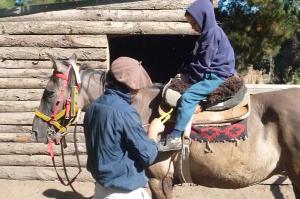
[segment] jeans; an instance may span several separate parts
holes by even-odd
[[[150,195],[149,194],[146,190],[146,188],[139,188],[130,192],[128,192],[113,188],[106,188],[96,182],[95,185],[95,197],[94,195],[93,199],[151,199]]]
[[[203,80],[199,82],[194,84],[184,92],[180,99],[179,104],[177,110],[177,114],[176,123],[174,129],[181,131],[184,131],[192,116],[195,110],[198,103],[203,100],[213,91],[221,85],[225,80],[222,78],[214,74],[207,74]]]

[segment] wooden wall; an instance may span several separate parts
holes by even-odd
[[[95,68],[107,69],[109,64],[109,48],[107,36],[117,35],[140,34],[190,35],[195,34],[183,17],[186,6],[190,4],[192,0],[168,0],[158,1],[151,0],[126,3],[101,5],[73,10],[49,12],[17,17],[0,18],[0,175],[0,179],[37,180],[56,180],[57,178],[47,151],[47,145],[40,143],[30,143],[30,136],[31,125],[34,115],[33,111],[38,107],[42,92],[52,72],[52,65],[45,53],[49,53],[58,59],[66,59],[76,52],[80,62],[88,63]],[[70,144],[66,150],[66,161],[72,176],[77,171],[72,142],[72,133],[66,137]],[[78,131],[78,138],[81,164],[85,166],[86,160],[84,139],[82,126]],[[78,181],[92,181],[90,174],[84,169],[82,174],[78,177]],[[274,88],[258,87],[252,92],[258,92],[275,89]],[[55,146],[57,164],[60,168],[59,148]]]
[[[57,179],[54,172],[49,156],[47,154],[47,145],[44,144],[30,143],[30,132],[32,121],[34,116],[33,111],[39,106],[39,102],[43,89],[52,73],[52,65],[45,53],[49,53],[60,59],[65,59],[76,52],[80,62],[89,63],[94,67],[106,69],[108,64],[108,45],[106,35],[84,35],[80,34],[72,35],[26,35],[23,33],[20,35],[16,35],[12,32],[11,34],[1,34],[0,37],[0,73],[0,178],[5,179],[26,179],[53,180]],[[74,152],[73,147],[69,146],[67,152],[68,166],[74,166],[75,159],[71,154]],[[83,155],[85,150],[83,142],[82,128],[80,128],[78,139],[80,143],[80,150]],[[80,178],[91,180],[89,174],[85,171]],[[85,156],[80,157],[84,166]],[[62,162],[58,162],[59,167]],[[74,169],[70,168],[71,173]]]
[[[14,17],[0,18],[0,179],[57,180],[51,160],[47,152],[47,145],[40,143],[30,143],[30,136],[31,125],[34,115],[33,111],[38,107],[42,92],[52,72],[52,64],[45,53],[49,53],[58,59],[66,59],[76,52],[79,62],[87,63],[96,68],[107,69],[109,64],[109,48],[107,35],[154,34],[195,34],[184,20],[184,10],[191,0],[175,1],[155,1],[151,0],[117,4],[110,4],[71,10],[57,11]],[[76,172],[76,160],[74,156],[74,148],[72,144],[72,134],[66,137],[70,141],[66,153],[66,161],[70,172]],[[86,158],[83,130],[81,126],[78,131],[78,138],[81,164],[85,166]],[[89,173],[85,169],[78,180],[84,181],[92,180]],[[56,157],[57,165],[61,166],[60,158]],[[59,150],[57,146],[55,151],[59,156]]]

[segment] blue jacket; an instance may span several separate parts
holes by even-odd
[[[214,9],[212,3],[208,0],[197,0],[189,6],[186,11],[196,20],[202,31],[201,35],[195,45],[193,53],[193,59],[188,68],[189,70],[189,75],[191,82],[195,83],[201,81],[206,73],[213,73],[225,79],[235,74],[236,74],[235,65],[235,58],[234,51],[227,37],[222,28],[218,26],[215,18]]]
[[[87,153],[88,154],[87,167],[96,181],[105,187],[116,188],[129,191],[143,187],[147,184],[148,180],[143,169],[153,163],[157,155],[157,146],[154,140],[148,139],[147,134],[142,126],[140,117],[136,110],[130,105],[131,99],[130,91],[122,91],[114,89],[107,89],[105,93],[89,106],[86,112],[84,120],[84,130],[86,139]]]

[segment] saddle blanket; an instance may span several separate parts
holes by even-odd
[[[203,142],[216,142],[233,141],[243,139],[243,140],[247,139],[247,119],[245,119],[238,122],[221,126],[192,126],[190,138],[193,140]]]

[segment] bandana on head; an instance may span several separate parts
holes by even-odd
[[[132,58],[128,57],[120,57],[113,61],[110,71],[111,69],[112,74],[116,80],[124,84],[130,88],[131,89],[136,90],[152,86],[152,82],[148,74],[143,67],[140,62]]]

